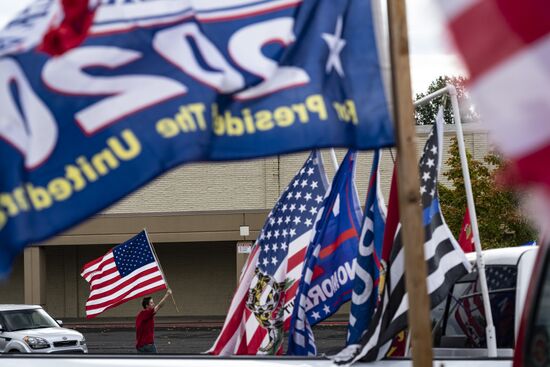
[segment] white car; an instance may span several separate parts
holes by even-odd
[[[85,339],[82,334],[74,330],[61,327],[61,322],[53,319],[42,307],[34,305],[0,305],[0,353],[88,353]]]

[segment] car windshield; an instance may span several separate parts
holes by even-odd
[[[10,331],[55,327],[59,325],[42,309],[29,309],[27,310],[21,310],[7,311],[2,313],[5,322],[7,327]]]

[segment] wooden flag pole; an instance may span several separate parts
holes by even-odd
[[[409,307],[408,312],[409,330],[411,337],[412,357],[413,367],[425,367],[432,366],[432,340],[430,324],[429,303],[426,280],[427,273],[423,247],[425,239],[420,202],[419,176],[416,149],[416,135],[414,125],[414,110],[412,101],[405,0],[387,0],[390,41],[390,47],[392,66],[392,88],[397,141],[398,169],[398,190],[400,218],[402,226],[402,235],[405,259],[405,276]]]
[[[148,235],[148,233],[146,229],[145,228],[143,229],[146,235],[146,237],[149,243],[154,257],[159,267],[159,269],[165,282],[167,286],[167,288],[171,289],[168,284],[167,278],[166,277],[163,271],[162,266],[159,260],[157,255],[153,244]],[[175,300],[175,299],[172,292],[171,294],[170,294],[177,312],[180,313],[179,309]]]

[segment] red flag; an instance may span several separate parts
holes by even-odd
[[[92,0],[61,0],[63,13],[63,18],[59,24],[51,26],[45,35],[39,49],[51,55],[59,55],[79,45],[84,41],[93,22],[94,16],[99,2]]]
[[[474,245],[474,238],[468,208],[466,210],[461,230],[458,240],[458,242],[465,253],[473,252],[475,248]]]
[[[386,222],[383,241],[382,250],[382,259],[385,265],[388,263],[396,232],[399,222],[399,212],[398,201],[397,184],[396,180],[397,176],[397,163],[395,163],[394,168],[390,190]]]

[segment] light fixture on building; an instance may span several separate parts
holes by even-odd
[[[240,236],[249,236],[250,232],[249,226],[240,226]]]

